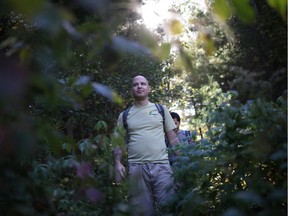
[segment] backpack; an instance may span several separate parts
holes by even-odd
[[[192,137],[191,136],[191,132],[187,130],[184,130],[185,139],[187,139],[189,145],[190,144],[192,143],[191,139]]]
[[[190,137],[191,135],[190,131],[186,130],[183,132],[185,133],[185,137]]]

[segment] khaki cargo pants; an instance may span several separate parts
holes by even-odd
[[[175,193],[173,185],[174,181],[172,169],[168,161],[167,163],[145,163],[141,164],[137,163],[130,163],[128,167],[129,187],[129,204],[131,208],[132,215],[142,216],[151,216],[155,215],[158,211],[157,215],[161,214],[161,205],[165,204]]]

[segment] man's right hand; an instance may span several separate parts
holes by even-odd
[[[116,183],[120,183],[125,177],[125,174],[126,170],[124,166],[119,162],[115,164],[115,179]]]

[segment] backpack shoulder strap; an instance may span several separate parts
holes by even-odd
[[[123,126],[127,132],[128,134],[128,130],[127,117],[129,113],[129,111],[131,107],[128,107],[127,109],[123,111],[122,116]]]
[[[163,119],[163,130],[165,134],[165,116],[164,109],[164,108],[161,104],[155,103],[155,105],[158,111],[161,115]],[[167,139],[166,134],[165,136],[165,143],[168,148],[169,146],[168,137]]]
[[[165,117],[164,108],[161,104],[155,103],[155,105],[158,111],[161,115],[163,119],[163,129],[165,132]]]
[[[189,130],[185,130],[185,135],[186,137],[190,137],[190,131]]]

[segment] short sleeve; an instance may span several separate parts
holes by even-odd
[[[117,127],[121,127],[122,126],[123,128],[123,112],[121,112],[118,117],[117,123]]]
[[[171,116],[170,113],[166,107],[167,106],[163,106],[164,110],[165,118],[165,132],[168,132],[174,130],[176,127],[175,123],[174,122],[174,121]]]

